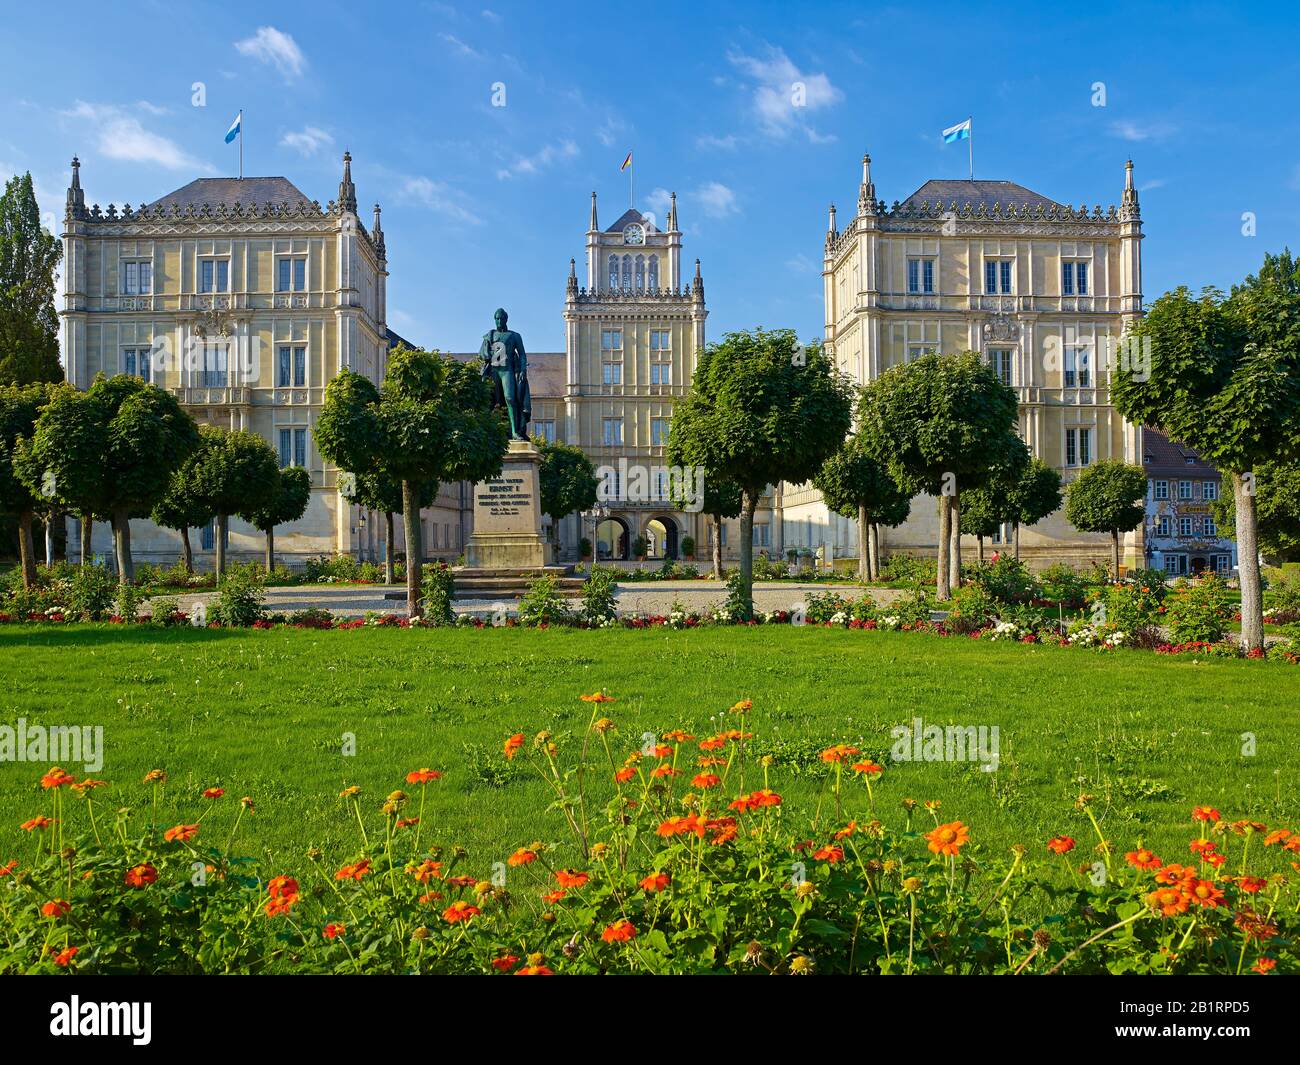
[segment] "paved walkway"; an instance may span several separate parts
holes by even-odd
[[[336,616],[360,616],[369,611],[404,613],[404,600],[385,599],[388,592],[405,594],[405,585],[333,585],[323,584],[267,588],[265,595],[265,609],[269,612],[287,613],[310,608],[328,609]],[[627,582],[618,586],[617,604],[620,614],[667,614],[678,601],[690,611],[701,612],[719,605],[726,599],[726,588],[721,582],[709,580]],[[788,582],[755,582],[754,599],[756,608],[763,611],[788,610],[803,602],[807,593],[833,590],[850,597],[859,597],[867,590],[851,584],[807,584]],[[493,609],[500,600],[455,600],[457,613],[485,612]],[[181,609],[187,612],[198,602],[210,603],[216,593],[207,592],[178,595]],[[879,603],[889,603],[904,594],[896,589],[869,589]],[[507,600],[512,610],[516,601]]]

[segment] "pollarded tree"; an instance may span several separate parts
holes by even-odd
[[[711,475],[701,468],[688,469],[689,465],[681,458],[680,443],[675,445],[670,431],[670,438],[665,452],[668,463],[681,471],[681,476],[670,479],[671,504],[684,512],[703,513],[708,519],[711,531],[711,561],[713,576],[720,581],[723,577],[722,558],[722,532],[724,520],[739,517],[743,506],[743,492],[739,485],[718,475]]]
[[[591,509],[597,501],[597,484],[594,463],[579,447],[557,442],[552,443],[540,439],[534,441],[542,454],[539,472],[541,512],[549,516],[556,525],[565,515]]]
[[[911,494],[900,487],[883,464],[876,460],[864,445],[864,441],[860,433],[845,442],[826,462],[813,481],[828,508],[857,522],[859,550],[859,580],[878,580],[880,570],[878,526],[896,526],[906,520],[911,510]]]
[[[382,390],[356,372],[343,370],[327,385],[325,401],[314,432],[322,456],[344,470],[381,470],[403,484],[403,520],[407,554],[406,578],[409,616],[418,617],[423,550],[418,503],[423,486],[463,480],[478,482],[499,474],[510,437],[503,412],[491,408],[491,388],[475,364],[461,363],[435,353],[400,347],[390,354]]]
[[[130,540],[130,518],[146,516],[167,491],[173,472],[199,447],[199,433],[194,421],[171,394],[126,374],[110,378],[98,377],[87,391],[62,390],[55,393],[38,418],[33,436],[18,447],[16,467],[28,488],[75,512],[109,516],[112,523],[120,582],[126,584],[134,580]]]
[[[1151,426],[1192,448],[1232,479],[1241,589],[1242,643],[1248,651],[1263,647],[1263,607],[1259,563],[1257,466],[1268,461],[1290,464],[1300,461],[1300,263],[1288,252],[1266,256],[1261,270],[1234,288],[1226,301],[1218,290],[1206,289],[1198,300],[1183,286],[1157,300],[1133,329],[1133,338],[1112,384],[1112,398],[1117,410],[1133,423]]]
[[[1120,533],[1135,530],[1143,524],[1147,477],[1142,467],[1125,463],[1120,460],[1103,460],[1089,466],[1067,488],[1065,509],[1066,519],[1080,531],[1110,534],[1112,539],[1112,576],[1118,577],[1120,562]]]
[[[0,512],[14,516],[17,521],[23,586],[30,590],[36,581],[36,561],[32,527],[34,515],[43,501],[41,495],[32,491],[18,476],[14,466],[14,456],[19,440],[32,435],[42,408],[48,402],[54,386],[35,384],[0,386]]]
[[[193,551],[189,533],[190,529],[205,526],[215,515],[196,494],[193,484],[193,469],[202,451],[201,447],[193,454],[172,474],[166,494],[153,508],[150,518],[158,527],[173,529],[179,533],[182,541],[182,559],[187,574],[193,575]],[[87,526],[83,517],[83,529]]]
[[[305,468],[296,465],[279,469],[274,492],[269,500],[259,507],[250,507],[240,511],[239,516],[265,534],[266,542],[265,568],[268,575],[275,569],[275,529],[277,525],[296,521],[302,517],[309,505],[311,493],[311,476]]]
[[[963,490],[957,524],[958,533],[977,537],[979,562],[984,562],[984,539],[996,535],[1003,526],[1015,520],[1019,509],[1011,495],[1029,467],[1030,453],[1022,439],[1013,431],[1009,431],[1002,440],[983,476],[974,486]]]
[[[953,540],[959,543],[960,491],[980,484],[1001,453],[1017,421],[1018,405],[1016,395],[974,351],[953,355],[929,354],[884,372],[866,388],[862,407],[868,448],[905,490],[926,492],[938,498],[939,526],[936,596],[943,601],[950,598],[953,584],[960,581],[960,552],[953,550]]]
[[[30,173],[10,179],[0,197],[0,383],[60,382],[64,376],[59,360],[58,319],[55,306],[56,268],[63,254],[59,240],[43,228]]]
[[[798,484],[809,481],[843,442],[852,424],[852,394],[818,343],[803,348],[793,330],[759,330],[730,333],[700,353],[688,396],[675,406],[670,432],[673,451],[684,465],[698,467],[739,485],[743,493],[740,535],[740,591],[743,613],[752,614],[753,553],[753,515],[766,488],[784,481]]]
[[[1272,564],[1300,562],[1300,466],[1261,461],[1254,469],[1258,550]],[[1236,539],[1235,502],[1232,496],[1221,495],[1211,506],[1220,536]]]
[[[189,475],[190,488],[198,505],[215,517],[215,572],[219,583],[225,573],[229,516],[254,512],[273,505],[279,490],[279,459],[270,444],[257,434],[246,430],[230,430],[204,425],[200,430],[202,443]]]
[[[1021,476],[1010,489],[1009,498],[1015,511],[1011,519],[1014,532],[1014,555],[1018,560],[1020,555],[1020,529],[1022,525],[1031,526],[1061,508],[1063,498],[1061,477],[1056,469],[1040,458],[1034,457],[1029,460]]]
[[[395,550],[394,515],[402,512],[403,505],[402,484],[381,471],[357,474],[353,470],[350,487],[340,490],[346,502],[383,514],[385,521],[385,583],[392,584],[395,580]],[[419,489],[418,509],[422,510],[432,505],[436,496],[437,484],[422,484]]]

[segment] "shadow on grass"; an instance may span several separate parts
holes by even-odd
[[[253,629],[197,628],[191,626],[157,627],[149,625],[135,625],[100,623],[25,623],[0,625],[0,650],[25,646],[40,647],[74,646],[79,647],[133,646],[168,643],[206,643],[249,634]]]

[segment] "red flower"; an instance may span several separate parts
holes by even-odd
[[[170,842],[179,841],[184,842],[188,842],[194,839],[198,832],[198,824],[192,824],[190,825],[177,825],[165,831],[164,836],[165,841]]]
[[[458,900],[443,911],[443,919],[449,923],[467,922],[481,913],[480,908],[462,900]]]
[[[844,852],[843,848],[839,846],[828,845],[822,847],[814,853],[813,857],[818,860],[826,861],[832,864],[839,862],[844,859]]]
[[[1276,962],[1274,959],[1261,956],[1252,967],[1252,971],[1261,975],[1265,975],[1271,972],[1276,967]]]
[[[328,940],[332,940],[343,934],[346,930],[346,925],[337,923],[329,923],[324,928],[322,932],[323,937]]]
[[[1144,848],[1126,854],[1126,860],[1132,865],[1139,869],[1146,870],[1159,869],[1162,864],[1161,859],[1148,850]]]
[[[603,941],[608,943],[619,942],[629,942],[637,936],[637,929],[626,919],[621,919],[606,927],[602,934]]]
[[[57,952],[52,945],[49,949],[53,957],[54,964],[61,967],[66,967],[70,966],[75,956],[79,952],[79,948],[74,946],[69,946]]]
[[[525,738],[522,732],[511,736],[505,741],[504,748],[504,753],[507,760],[511,760],[518,751],[524,744]]]
[[[670,878],[668,874],[660,872],[649,874],[639,882],[639,886],[648,893],[657,893],[664,890],[669,886]]]
[[[1065,836],[1054,836],[1047,844],[1048,849],[1054,853],[1064,855],[1075,848],[1075,842],[1071,837]]]
[[[531,863],[537,860],[537,855],[534,851],[521,847],[514,852],[507,860],[507,864],[513,867],[517,867]]]
[[[555,975],[551,969],[543,965],[530,965],[519,968],[514,975],[533,976],[551,976]]]
[[[1196,806],[1192,812],[1192,818],[1197,821],[1208,822],[1218,822],[1221,818],[1220,812],[1215,808],[1204,806]]]
[[[427,768],[422,768],[409,772],[406,776],[406,782],[412,784],[426,784],[441,778],[441,773]]]
[[[70,912],[70,905],[66,900],[60,899],[55,899],[42,905],[41,910],[42,915],[51,918],[59,918],[64,916]]]
[[[516,963],[520,960],[518,956],[507,954],[494,960],[490,963],[493,968],[500,972],[507,972]]]
[[[219,787],[210,787],[212,788],[205,789],[202,794],[204,798],[214,800],[224,795],[224,789]]]
[[[124,880],[125,884],[133,888],[142,888],[157,881],[157,869],[147,862],[133,867],[126,872]]]
[[[335,873],[335,880],[350,880],[359,881],[371,871],[370,867],[371,863],[369,858],[358,863],[352,864],[346,864]]]
[[[73,783],[75,778],[60,767],[55,766],[42,776],[41,783],[42,787],[47,790],[67,786]]]
[[[566,870],[560,870],[555,873],[555,878],[560,886],[565,889],[582,887],[588,883],[590,878],[588,874],[580,871]]]

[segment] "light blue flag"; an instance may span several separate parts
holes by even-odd
[[[942,132],[943,143],[950,143],[964,139],[968,139],[971,135],[971,119],[968,119],[963,122],[945,129]]]
[[[242,108],[225,135],[225,143],[231,143],[241,131],[242,117]]]

